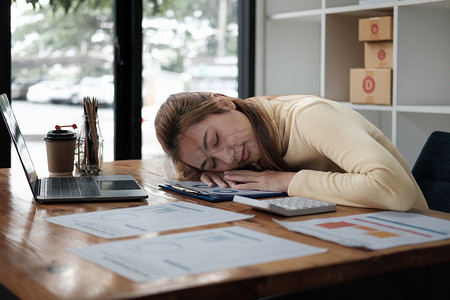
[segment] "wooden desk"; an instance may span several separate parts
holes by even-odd
[[[105,174],[133,174],[149,194],[147,201],[128,203],[107,203],[39,205],[34,202],[23,172],[19,169],[0,169],[0,276],[1,284],[21,299],[119,299],[130,298],[189,299],[253,299],[279,292],[305,289],[347,281],[371,275],[412,267],[446,263],[450,261],[450,240],[434,242],[419,245],[398,247],[379,251],[372,251],[354,248],[348,248],[290,231],[273,222],[271,214],[252,210],[247,206],[231,202],[213,203],[173,194],[156,188],[163,177],[171,177],[171,165],[165,160],[119,161],[105,164]],[[46,222],[45,217],[142,205],[172,202],[182,200],[242,213],[255,214],[254,218],[240,221],[194,228],[185,231],[236,225],[327,249],[327,253],[252,266],[152,281],[140,284],[133,282],[69,253],[64,249],[101,243],[107,240]],[[371,212],[376,210],[351,208],[339,206],[337,212],[293,218],[291,220],[305,220],[309,218],[323,218]],[[450,220],[450,214],[426,210],[425,214]],[[161,233],[150,233],[141,236],[154,236]],[[160,234],[172,233],[177,231],[168,231]]]

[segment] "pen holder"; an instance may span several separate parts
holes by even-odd
[[[81,175],[99,175],[102,173],[103,163],[103,140],[100,129],[98,117],[97,113],[91,115],[85,114],[83,116],[83,120],[82,125],[77,143],[76,152],[76,166],[77,172]]]

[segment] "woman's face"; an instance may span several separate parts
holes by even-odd
[[[233,169],[239,169],[259,159],[259,151],[255,133],[247,116],[241,112],[234,109],[224,113],[210,115],[201,121],[191,126],[179,140],[180,154],[180,159],[185,163],[200,170],[220,172]]]

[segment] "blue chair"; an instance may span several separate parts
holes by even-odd
[[[430,135],[417,159],[413,168],[412,172],[418,184],[422,191],[430,209],[446,212],[450,213],[450,132],[435,131]]]

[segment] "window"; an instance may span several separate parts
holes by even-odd
[[[113,103],[114,99],[114,87],[112,66],[114,57],[112,41],[113,27],[112,4],[93,9],[88,3],[81,4],[74,13],[72,9],[66,14],[63,9],[53,11],[49,4],[40,0],[41,7],[34,8],[24,1],[17,1],[11,5],[11,29],[12,81],[11,86],[14,109],[36,167],[41,173],[47,171],[46,152],[43,138],[47,132],[54,129],[56,125],[65,125],[76,124],[80,128],[83,112],[82,101],[83,97],[96,97],[100,103],[99,116],[102,133],[105,140],[104,150],[104,161],[113,161],[114,123]],[[16,156],[12,155],[13,162]]]
[[[99,110],[100,124],[105,143],[105,161],[114,160],[114,113],[111,104],[114,49],[113,44],[113,13],[112,2],[100,1],[104,6],[93,8],[89,6],[91,1],[83,1],[74,14],[71,8],[67,14],[61,9],[53,12],[47,1],[41,0],[41,8],[33,9],[32,5],[20,0],[11,5],[12,39],[12,67],[14,108],[31,151],[36,161],[42,164],[41,168],[46,170],[45,151],[43,136],[56,125],[80,123],[82,113],[80,99],[84,96],[95,96],[104,98],[105,105]],[[237,88],[238,0],[157,1],[160,5],[156,7],[153,1],[143,0],[142,106],[142,157],[147,158],[163,154],[154,134],[153,119],[159,106],[170,94],[185,91],[213,91],[237,97]]]
[[[168,1],[170,6],[161,11],[150,3],[144,5],[143,30],[143,107],[142,111],[143,121],[142,127],[143,137],[142,154],[143,158],[164,154],[154,135],[153,121],[160,104],[171,94],[186,91],[206,91],[217,92],[237,97],[237,49],[238,27],[237,18],[238,0],[186,0],[184,1]]]

